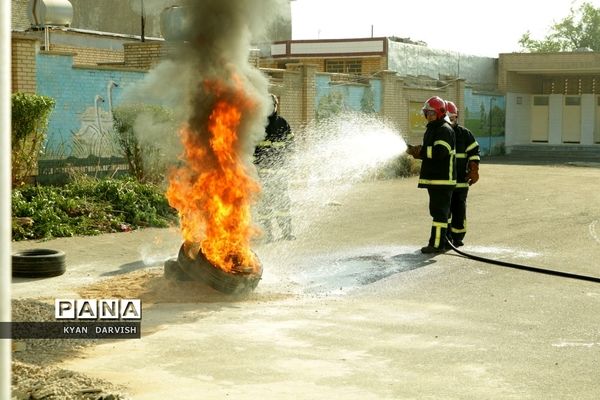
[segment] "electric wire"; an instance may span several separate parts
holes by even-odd
[[[562,277],[567,278],[592,282],[600,283],[600,278],[596,277],[576,274],[560,271],[553,270],[530,266],[492,259],[470,254],[457,249],[453,244],[448,241],[447,243],[455,252],[464,257],[483,262],[510,268],[528,271],[537,273]]]

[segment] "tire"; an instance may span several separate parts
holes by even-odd
[[[47,249],[31,249],[18,252],[12,255],[12,277],[18,277],[33,278],[58,276],[64,274],[66,270],[65,257],[65,253],[62,251]]]
[[[259,264],[257,272],[247,273],[237,272],[228,273],[212,265],[200,252],[196,260],[188,257],[182,244],[179,251],[178,260],[181,270],[193,279],[198,281],[202,281],[214,289],[223,293],[233,295],[239,295],[246,294],[254,290],[260,281],[262,274],[262,266]]]
[[[192,278],[185,273],[181,268],[179,262],[175,259],[168,259],[164,264],[164,277],[169,280],[180,281],[192,281]]]

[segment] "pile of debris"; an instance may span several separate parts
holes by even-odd
[[[40,339],[24,339],[13,341],[12,362],[12,400],[36,400],[40,399],[51,400],[57,399],[66,400],[122,400],[126,398],[123,394],[124,390],[108,382],[98,379],[93,379],[75,372],[54,367],[52,365],[71,357],[79,351],[88,346],[95,344],[98,340]],[[16,322],[26,321],[33,322],[54,321],[54,306],[41,301],[30,299],[12,299],[12,320]]]

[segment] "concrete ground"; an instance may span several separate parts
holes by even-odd
[[[426,192],[416,188],[416,178],[357,184],[327,200],[306,200],[302,185],[295,186],[294,199],[305,199],[295,210],[298,238],[295,242],[278,242],[254,247],[264,265],[263,279],[250,299],[221,298],[184,303],[144,303],[142,340],[107,341],[63,362],[60,366],[127,386],[133,399],[259,399],[597,399],[600,392],[600,284],[516,270],[465,259],[453,253],[427,258],[417,251],[426,242],[430,226]],[[478,255],[550,269],[600,277],[600,167],[490,164],[482,163],[480,180],[469,193],[469,229],[464,250]],[[181,241],[177,231],[150,229],[130,233],[55,240],[41,243],[13,243],[13,250],[35,247],[63,249],[67,254],[68,273],[58,278],[13,281],[12,297],[73,297],[84,286],[144,269],[158,269],[165,258],[175,255]]]

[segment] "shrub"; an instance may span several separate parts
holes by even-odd
[[[21,185],[34,174],[39,156],[43,151],[44,142],[46,138],[49,116],[56,102],[51,98],[44,96],[19,92],[12,95],[12,167],[12,183],[15,188]]]
[[[160,148],[149,141],[143,141],[136,135],[135,124],[139,117],[145,117],[151,120],[151,125],[162,125],[165,130],[164,134],[174,136],[175,129],[173,115],[169,110],[161,106],[140,104],[134,104],[125,106],[117,107],[113,112],[115,136],[116,141],[127,161],[130,173],[140,182],[160,182],[164,176],[165,168],[165,163],[160,152]]]
[[[27,185],[14,189],[12,194],[13,240],[34,239],[43,239],[81,235],[93,235],[104,233],[125,231],[142,227],[165,227],[176,221],[176,212],[169,206],[161,188],[153,184],[138,182],[130,177],[123,179],[108,179],[100,180],[86,176],[82,177],[61,187],[49,187]]]

